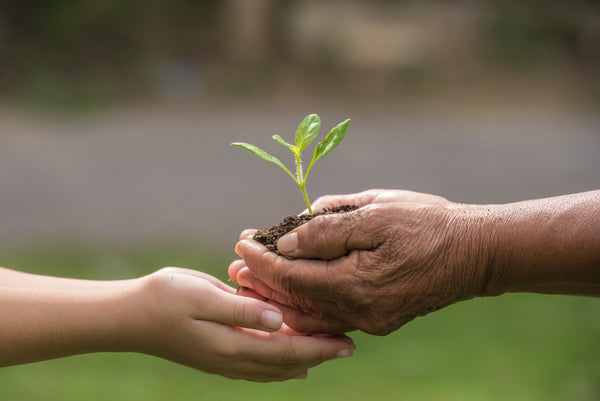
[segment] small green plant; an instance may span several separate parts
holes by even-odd
[[[309,212],[312,216],[313,212],[306,191],[306,180],[316,160],[320,159],[329,153],[341,142],[345,135],[349,126],[350,120],[348,119],[339,124],[332,129],[321,142],[316,145],[312,159],[304,174],[303,169],[301,155],[304,150],[317,136],[321,127],[321,121],[319,116],[315,114],[310,114],[300,123],[295,134],[295,146],[283,140],[279,135],[274,135],[273,139],[280,144],[290,149],[295,156],[296,170],[295,176],[280,160],[261,149],[251,144],[240,142],[231,143],[234,146],[239,146],[253,153],[257,156],[265,160],[276,164],[292,177],[302,192],[303,197]]]

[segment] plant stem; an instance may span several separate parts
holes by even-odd
[[[313,215],[312,209],[306,191],[305,187],[306,183],[305,176],[303,176],[302,167],[301,156],[299,151],[294,153],[296,157],[297,175],[297,179],[296,181],[301,190],[310,215]]]
[[[299,185],[301,190],[306,204],[310,215],[311,215],[312,217],[313,213],[310,202],[305,189],[305,182],[303,182],[301,183],[303,184]]]

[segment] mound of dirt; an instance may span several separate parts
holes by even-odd
[[[270,251],[278,253],[277,246],[277,241],[284,235],[299,226],[309,221],[313,218],[317,216],[329,214],[349,212],[358,209],[358,206],[352,205],[343,205],[336,207],[323,209],[322,211],[317,212],[313,215],[306,214],[291,216],[293,215],[287,216],[277,225],[271,226],[258,231],[254,234],[253,238],[267,247]]]

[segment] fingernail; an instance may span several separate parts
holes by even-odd
[[[261,313],[260,323],[264,328],[275,331],[279,330],[281,326],[283,321],[282,314],[278,312],[271,310],[266,310]]]
[[[292,232],[285,235],[281,237],[277,243],[278,250],[284,254],[293,253],[297,249],[298,243],[298,238],[296,232]]]
[[[308,372],[304,372],[304,373],[294,376],[293,379],[307,379]]]
[[[353,355],[353,351],[349,349],[345,349],[338,351],[338,352],[335,357],[336,358],[344,358],[349,357]]]

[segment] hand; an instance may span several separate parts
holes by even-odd
[[[326,195],[319,198],[312,204],[312,208],[316,211],[328,208],[345,205],[354,205],[361,207],[372,204],[402,202],[418,203],[425,205],[446,205],[451,202],[442,197],[434,195],[403,190],[371,189],[362,192],[353,194],[331,195]],[[305,209],[305,213],[309,212]]]
[[[137,351],[157,356],[207,372],[225,376],[263,382],[305,377],[308,368],[335,357],[350,356],[354,347],[352,340],[347,337],[319,338],[287,335],[285,327],[281,328],[282,320],[280,311],[273,306],[259,300],[237,296],[235,290],[210,275],[197,271],[171,267],[162,269],[141,279],[133,297],[134,301],[130,313],[130,330],[129,341],[133,342]]]
[[[485,274],[477,258],[477,243],[464,222],[469,212],[467,207],[449,202],[442,197],[405,191],[370,190],[359,194],[323,197],[315,202],[314,210],[349,203],[355,204],[361,208],[350,213],[319,216],[280,239],[277,247],[284,255],[301,259],[291,260],[268,251],[264,246],[248,238],[242,239],[235,248],[245,263],[235,261],[230,267],[229,276],[241,286],[246,287],[266,298],[301,310],[323,320],[330,320],[374,334],[385,335],[395,330],[416,317],[479,294],[485,286]],[[313,331],[307,322],[286,321],[291,327],[300,331]]]
[[[293,307],[288,306],[262,296],[248,287],[239,287],[237,293],[239,295],[256,299],[266,302],[277,307],[282,313],[285,327],[290,331],[298,335],[317,334],[341,334],[355,330],[355,327],[341,320],[334,317],[324,320],[302,311]],[[236,282],[238,274],[241,277],[246,274],[250,274],[246,265],[245,261],[240,259],[230,263],[229,272],[231,280]],[[251,240],[251,235],[257,230],[246,230],[239,239],[247,238]],[[295,327],[292,330],[291,326]]]

